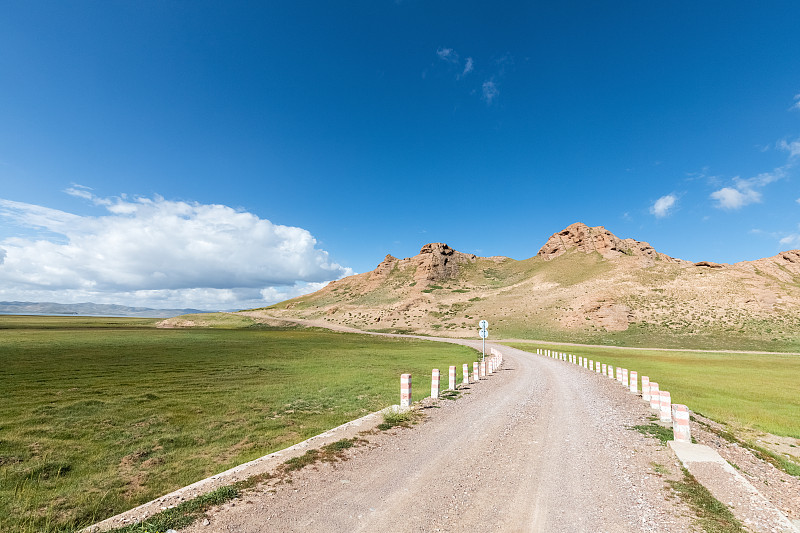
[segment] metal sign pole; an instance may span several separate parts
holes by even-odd
[[[486,360],[485,359],[485,343],[488,336],[488,321],[482,319],[479,323],[480,329],[479,333],[482,340],[482,346],[483,344],[482,353],[482,361]]]

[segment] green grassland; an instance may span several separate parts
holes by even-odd
[[[797,392],[797,382],[800,375],[800,356],[787,354],[755,354],[649,350],[622,350],[605,347],[561,346],[550,345],[537,347],[583,356],[589,359],[636,371],[659,383],[660,389],[670,391],[674,403],[684,404],[693,410],[718,421],[740,428],[752,428],[778,435],[800,438],[800,396]],[[535,352],[537,346],[532,343],[507,343],[512,347]]]
[[[71,531],[238,464],[285,447],[347,421],[399,401],[399,373],[410,372],[415,378],[414,400],[428,396],[430,368],[439,367],[445,377],[449,364],[471,363],[477,355],[466,347],[422,341],[297,329],[270,329],[237,316],[215,328],[157,329],[151,319],[55,317],[0,317],[0,473],[0,531]]]

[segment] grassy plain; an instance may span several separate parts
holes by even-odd
[[[475,351],[455,345],[319,331],[265,328],[240,317],[221,328],[157,329],[148,319],[64,317],[5,317],[0,317],[0,471],[0,531],[43,532],[70,531],[126,509],[207,476],[281,448],[398,401],[400,373],[411,372],[415,378],[414,400],[429,395],[426,384],[431,368],[468,363],[475,359]]]
[[[623,350],[607,347],[596,347],[543,345],[539,347],[582,356],[595,361],[634,370],[658,383],[661,389],[670,391],[674,403],[683,403],[693,410],[718,421],[740,428],[753,428],[777,435],[800,438],[800,397],[797,393],[797,381],[800,374],[800,356],[787,354],[759,354],[650,350]],[[509,346],[535,353],[537,345],[532,343],[508,343]]]

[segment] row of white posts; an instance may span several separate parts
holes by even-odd
[[[502,353],[494,348],[490,349],[490,357],[486,357],[483,361],[472,363],[472,375],[470,379],[470,370],[468,363],[462,364],[462,370],[463,375],[462,382],[463,385],[469,384],[471,379],[473,383],[485,378],[499,369],[503,361]],[[412,381],[411,374],[401,374],[401,385],[400,408],[409,408],[411,404],[412,388]],[[438,398],[440,390],[440,373],[439,369],[433,369],[431,383],[431,398]],[[448,390],[454,390],[458,387],[456,383],[457,379],[456,366],[449,366]]]
[[[667,391],[659,390],[659,383],[650,381],[648,376],[641,376],[641,396],[644,401],[649,402],[651,408],[658,411],[662,422],[672,422],[674,440],[681,442],[691,442],[688,407],[684,405],[671,403],[671,394]],[[638,395],[638,372],[617,367],[571,354],[554,351],[547,349],[537,348],[537,354],[578,365],[593,372],[601,374],[616,380],[632,393]]]

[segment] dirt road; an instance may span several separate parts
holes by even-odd
[[[677,498],[671,498],[664,477],[678,477],[674,455],[660,443],[628,428],[648,422],[649,408],[624,390],[617,382],[564,363],[501,346],[505,359],[502,370],[469,387],[457,401],[439,400],[423,409],[427,420],[411,429],[397,429],[366,436],[369,444],[353,449],[347,461],[308,467],[294,474],[290,483],[268,483],[209,513],[207,524],[199,522],[183,531],[195,533],[206,532],[324,531],[329,532],[374,531],[492,531],[581,532],[691,531],[691,511]],[[429,376],[414,376],[414,387],[429,387]]]

